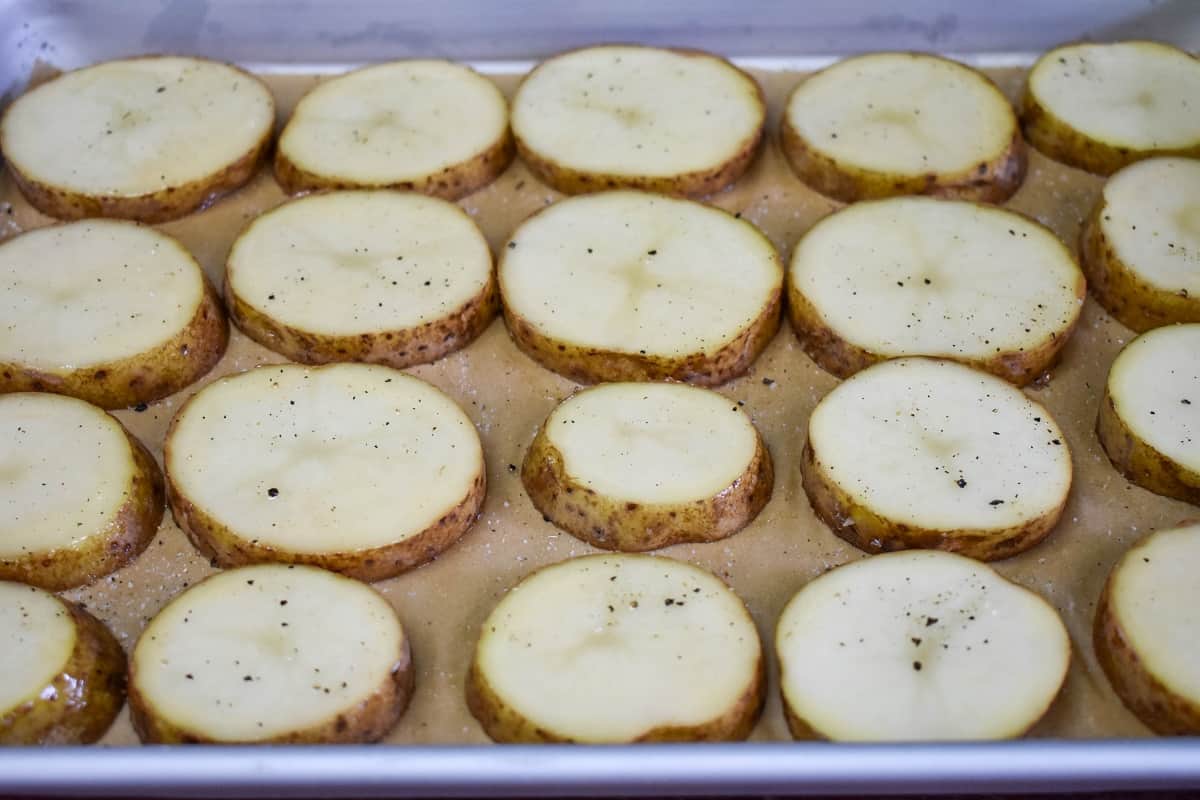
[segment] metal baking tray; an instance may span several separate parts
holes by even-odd
[[[850,53],[884,49],[931,50],[992,66],[1028,64],[1036,53],[1060,42],[1078,39],[1156,38],[1194,50],[1200,47],[1200,3],[1190,0],[1004,0],[908,0],[844,0],[822,4],[771,0],[739,5],[720,0],[618,0],[589,4],[529,0],[494,3],[453,0],[424,4],[356,0],[0,0],[0,91],[6,104],[42,62],[65,70],[113,57],[154,52],[196,54],[231,61],[262,72],[329,73],[367,62],[434,55],[468,61],[482,70],[515,71],[552,52],[597,41],[624,41],[705,48],[758,68],[813,67]],[[0,751],[0,794],[94,796],[403,796],[849,794],[1112,790],[1200,787],[1200,739],[1076,740],[1038,739],[999,743],[886,745],[761,742],[716,745],[564,746],[142,747],[11,749]]]

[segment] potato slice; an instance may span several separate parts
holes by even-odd
[[[1097,431],[1102,446],[1116,469],[1132,482],[1152,492],[1200,505],[1200,323],[1157,328],[1136,338],[1123,349],[1111,366],[1098,416]]]
[[[1109,175],[1132,162],[1156,155],[1200,156],[1200,109],[1193,100],[1200,92],[1200,61],[1183,51],[1166,44],[1146,40],[1109,43],[1079,43],[1056,48],[1044,54],[1031,69],[1023,99],[1021,117],[1027,139],[1037,149],[1055,160],[1101,175]]]
[[[620,187],[691,196],[709,195],[735,181],[750,166],[762,138],[766,111],[764,96],[754,79],[722,58],[704,52],[621,45],[608,45],[569,51],[544,61],[526,76],[513,99],[512,124],[519,154],[539,178],[559,191],[570,194]]]
[[[313,567],[271,564],[239,568],[213,575],[175,598],[152,619],[135,646],[131,660],[129,696],[132,721],[141,740],[150,743],[345,743],[378,741],[394,727],[406,708],[413,690],[414,670],[407,636],[388,601],[366,584]]]
[[[774,247],[754,226],[723,211],[697,203],[633,191],[616,191],[565,200],[543,209],[520,226],[502,252],[498,271],[506,321],[517,346],[544,366],[579,382],[622,380],[680,380],[706,386],[720,384],[744,373],[777,332],[784,272]]]
[[[976,366],[1022,386],[1040,377],[1054,362],[1078,320],[1086,293],[1085,279],[1069,249],[1050,230],[1018,214],[990,206],[925,198],[897,198],[856,204],[819,221],[794,249],[788,275],[789,314],[804,349],[821,367],[842,378],[886,358],[921,355],[946,358]]]
[[[1094,633],[1094,644],[1098,660],[1122,701],[1143,723],[1161,735],[1200,735],[1200,584],[1196,580],[1196,566],[1200,561],[1200,522],[1152,533],[1124,555],[1111,572],[1097,609]]]
[[[732,535],[750,523],[770,498],[774,481],[772,459],[756,428],[739,406],[715,392],[680,384],[617,383],[588,388],[561,403],[544,423],[526,454],[521,477],[534,505],[557,526],[595,546],[611,550],[644,551],[684,542],[714,541]]]
[[[431,560],[461,537],[476,519],[485,494],[485,473],[481,443],[472,422],[450,398],[426,382],[386,367],[349,364],[313,368],[289,365],[265,366],[212,383],[195,395],[172,420],[164,447],[168,500],[175,520],[199,550],[223,567],[266,561],[311,564],[375,582]]]
[[[84,744],[94,742],[104,734],[123,705],[125,697],[126,661],[123,650],[107,628],[84,610],[41,589],[14,582],[0,581],[0,676],[0,745]]]
[[[0,392],[43,391],[74,396],[108,409],[133,406],[173,394],[207,373],[223,355],[228,339],[228,325],[221,305],[194,258],[178,241],[151,228],[121,221],[89,220],[28,231],[0,245],[0,353]]]
[[[1138,332],[1173,323],[1200,322],[1200,160],[1164,157],[1143,161],[1122,169],[1105,184],[1103,193],[1084,228],[1081,238],[1082,263],[1093,295],[1104,308],[1126,326]]]
[[[159,223],[184,216],[247,182],[259,168],[269,145],[276,116],[271,91],[257,78],[231,65],[198,58],[144,57],[106,62],[64,74],[34,88],[12,103],[0,124],[0,146],[17,186],[36,209],[57,218],[116,217]]]
[[[794,737],[854,741],[926,741],[1001,739],[1022,736],[1049,710],[1065,679],[1072,654],[1067,630],[1055,609],[1037,594],[1007,580],[983,564],[950,553],[912,552],[876,556],[838,567],[805,585],[786,605],[778,624],[776,643],[785,715]]]
[[[802,464],[803,485],[816,514],[839,536],[867,552],[933,547],[988,561],[1012,556],[1033,546],[1051,532],[1065,507],[1072,480],[1072,461],[1063,433],[1045,408],[999,378],[949,361],[910,357],[879,364],[842,383],[820,401],[810,417]]]
[[[234,322],[251,338],[291,359],[302,362],[365,361],[401,368],[436,360],[471,343],[495,317],[498,306],[490,249],[478,227],[456,204],[416,194],[385,191],[338,192],[304,198],[280,206],[256,218],[235,241],[227,261],[225,296]]]
[[[580,557],[542,568],[526,578],[505,596],[485,621],[467,679],[467,705],[490,737],[499,742],[557,742],[608,743],[742,740],[750,733],[762,706],[766,681],[761,646],[753,621],[738,596],[710,572],[684,563],[654,556],[621,554]]]
[[[101,410],[77,399],[42,393],[19,393],[0,396],[0,428],[8,433],[8,445],[0,454],[0,506],[5,510],[0,519],[0,579],[18,580],[55,591],[88,583],[129,563],[151,542],[163,515],[164,493],[162,476],[152,456],[117,420]]]
[[[800,179],[817,191],[844,202],[901,195],[920,194],[1002,203],[1020,187],[1026,168],[1025,148],[1014,109],[996,85],[982,73],[951,60],[920,53],[894,52],[872,54],[846,59],[805,79],[788,98],[781,129],[781,144],[784,155]]]
[[[452,200],[469,194],[493,181],[510,163],[514,152],[505,99],[494,83],[465,66],[442,60],[405,60],[370,66],[320,83],[299,101],[281,135],[275,158],[275,178],[287,193],[321,189],[370,188],[409,189]]]

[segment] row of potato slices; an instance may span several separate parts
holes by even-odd
[[[757,82],[725,60],[702,52],[604,45],[572,51],[547,60],[526,76],[514,98],[511,125],[505,99],[493,83],[463,66],[443,61],[404,61],[369,67],[321,83],[302,98],[282,132],[275,154],[275,175],[286,192],[341,188],[404,188],[455,199],[486,185],[506,168],[516,149],[540,178],[567,194],[619,186],[694,196],[710,194],[737,179],[749,167],[763,136],[767,108]],[[36,87],[14,102],[0,124],[0,148],[20,189],[38,210],[65,219],[111,215],[154,223],[182,216],[249,181],[268,152],[275,120],[274,98],[261,80],[232,66],[196,58],[148,57],[104,63],[65,74]],[[921,54],[883,53],[847,59],[805,80],[788,99],[779,138],[795,173],[817,190],[845,202],[907,193],[1001,202],[1015,192],[1024,177],[1027,156],[1016,112],[986,76],[956,62]],[[1157,43],[1075,44],[1046,53],[1030,71],[1021,116],[1033,146],[1066,163],[1106,175],[1138,159],[1160,154],[1200,155],[1200,119],[1187,103],[1200,89],[1200,63],[1183,51]]]

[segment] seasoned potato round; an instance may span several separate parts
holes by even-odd
[[[1112,464],[1130,481],[1152,492],[1200,505],[1200,323],[1157,328],[1136,338],[1123,349],[1111,366],[1098,416],[1097,431],[1101,443]]]
[[[476,224],[455,204],[418,194],[383,191],[334,192],[303,198],[280,206],[256,218],[235,241],[227,261],[225,293],[232,319],[249,337],[293,360],[309,363],[367,361],[400,368],[433,361],[470,343],[494,319],[498,306],[490,250]]]
[[[8,432],[8,445],[0,455],[0,559],[0,579],[18,580],[55,591],[88,583],[132,561],[152,540],[163,515],[163,479],[151,455],[117,420],[101,410],[77,399],[42,393],[19,393],[0,396],[0,429]]]
[[[682,542],[714,541],[736,533],[754,518],[770,498],[775,478],[770,454],[749,417],[736,404],[715,392],[680,384],[613,383],[582,390],[559,405],[542,426],[527,453],[521,477],[534,505],[553,523],[599,548],[628,551],[650,550]]]
[[[159,223],[186,215],[247,182],[256,172],[268,148],[275,119],[274,101],[268,88],[257,78],[235,67],[198,58],[144,57],[106,62],[63,74],[33,89],[12,103],[0,124],[0,146],[17,186],[36,209],[57,218],[116,217]]]
[[[374,742],[390,732],[403,713],[413,692],[413,672],[409,641],[393,609],[383,597],[366,584],[313,567],[271,564],[239,568],[216,574],[176,597],[151,620],[134,648],[130,668],[130,705],[133,724],[142,741],[150,743],[325,743]]]
[[[312,564],[365,580],[381,580],[428,561],[454,543],[475,521],[485,493],[485,470],[479,436],[470,420],[450,398],[426,382],[386,367],[349,364],[313,368],[289,365],[265,366],[212,383],[195,395],[172,420],[164,445],[168,498],[175,520],[199,550],[224,567],[266,561]]]
[[[121,221],[89,220],[29,231],[0,245],[0,370],[0,392],[41,391],[72,395],[110,410],[156,400],[178,391],[207,373],[222,356],[228,339],[228,326],[219,301],[194,259],[178,241],[151,228]]]
[[[1069,634],[1055,609],[1037,594],[1008,581],[983,564],[950,553],[912,552],[876,556],[838,567],[807,584],[787,604],[778,623],[776,643],[785,712],[790,729],[797,738],[823,738],[840,741],[928,741],[1000,739],[1022,736],[1047,712],[1065,680],[1071,657]]]
[[[554,188],[569,194],[621,187],[692,196],[710,195],[736,180],[750,166],[762,137],[766,110],[763,94],[754,79],[722,58],[703,52],[620,45],[608,45],[569,51],[542,62],[526,76],[513,99],[512,124],[519,154],[537,176]]]
[[[485,621],[467,679],[467,705],[491,738],[500,742],[622,743],[676,741],[724,741],[744,739],[752,729],[763,703],[765,676],[761,647],[755,626],[741,600],[713,574],[681,562],[652,556],[621,554],[575,558],[537,570],[507,594]]]
[[[407,60],[369,66],[318,84],[299,101],[281,135],[275,158],[275,176],[287,193],[321,189],[370,188],[410,189],[448,199],[458,199],[490,183],[508,166],[514,153],[505,99],[493,83],[465,66],[442,60]]]
[[[680,380],[702,385],[717,385],[744,373],[777,331],[784,271],[774,247],[752,224],[700,203],[626,190],[573,198],[556,203],[523,222],[502,252],[498,271],[506,321],[517,346],[541,364],[578,382],[621,380]]]
[[[898,52],[870,54],[846,59],[805,79],[789,96],[781,127],[781,147],[795,173],[813,189],[843,202],[910,194],[927,194],[953,198],[1001,202],[1011,196],[1021,184],[1026,168],[1025,148],[1014,110],[999,88],[983,74],[954,61],[927,54]]]
[[[86,744],[96,741],[106,732],[125,700],[126,659],[123,650],[105,626],[78,606],[35,587],[0,580],[0,676],[0,745]]]
[[[934,547],[984,560],[1006,558],[1032,547],[1052,531],[1065,507],[1072,480],[1072,463],[1064,435],[1046,410],[1015,387],[991,375],[945,360],[910,358],[880,363],[845,381],[820,401],[810,417],[802,465],[803,485],[816,514],[839,536],[867,552]]]

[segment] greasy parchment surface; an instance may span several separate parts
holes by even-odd
[[[486,453],[489,491],[481,518],[462,540],[433,563],[377,585],[396,608],[410,636],[417,669],[416,694],[388,743],[482,743],[488,740],[466,709],[462,686],[479,624],[506,590],[539,565],[595,551],[543,521],[522,491],[517,468],[540,423],[575,386],[520,354],[498,319],[472,346],[439,362],[410,370],[449,393],[478,426]],[[1088,299],[1080,325],[1047,385],[1027,390],[1050,409],[1066,433],[1076,468],[1075,484],[1061,526],[1032,551],[996,565],[1001,573],[1047,597],[1065,616],[1076,652],[1064,693],[1033,735],[1063,737],[1143,736],[1148,732],[1117,701],[1091,652],[1091,617],[1106,574],[1118,557],[1147,531],[1196,515],[1196,510],[1129,485],[1108,463],[1092,429],[1110,361],[1132,334]],[[749,374],[718,389],[731,399],[743,401],[774,456],[777,480],[773,497],[755,523],[725,542],[671,547],[661,553],[711,569],[731,585],[750,607],[768,653],[780,609],[798,588],[826,569],[862,556],[816,520],[800,487],[799,463],[809,411],[837,382],[803,355],[786,323]],[[110,625],[128,650],[150,617],[172,596],[214,571],[192,548],[167,515],[154,542],[136,563],[91,586],[66,593]],[[787,170],[776,141],[779,111],[798,74],[759,73],[770,104],[770,130],[763,152],[745,178],[709,201],[749,219],[765,232],[786,258],[803,232],[839,205],[807,189]],[[255,215],[285,199],[266,170],[248,187],[201,213],[159,227],[183,240],[218,286],[233,238]],[[1074,247],[1081,224],[1097,196],[1102,180],[1057,164],[1031,151],[1028,181],[1007,205],[1038,218]],[[496,183],[460,202],[481,226],[494,252],[524,217],[559,198],[516,162]],[[145,409],[116,414],[160,458],[167,421],[198,385]],[[6,176],[0,184],[0,238],[53,222],[29,208]],[[208,379],[283,359],[234,332],[228,352]],[[757,740],[786,739],[773,658],[767,708],[752,737]],[[269,77],[283,120],[302,92],[320,78],[290,75]],[[137,742],[124,710],[102,744],[125,745]],[[992,74],[1014,100],[1024,79],[1020,71],[1002,70]],[[516,78],[502,75],[497,81],[510,95]]]

